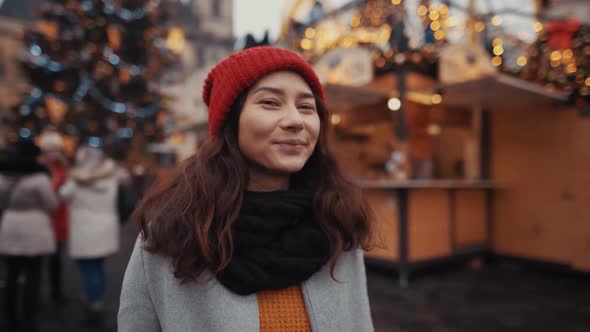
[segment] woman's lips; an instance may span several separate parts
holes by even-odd
[[[281,150],[288,153],[299,153],[305,150],[305,149],[308,145],[305,141],[297,139],[288,139],[286,140],[280,140],[273,142],[273,145],[278,147]]]

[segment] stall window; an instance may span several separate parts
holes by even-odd
[[[200,67],[204,65],[206,59],[205,58],[205,51],[204,47],[200,46],[198,46],[197,49],[197,65]]]
[[[213,16],[218,18],[221,17],[221,1],[219,0],[213,0],[211,1],[212,5],[212,14]]]

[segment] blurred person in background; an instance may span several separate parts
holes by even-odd
[[[64,200],[60,200],[58,208],[53,211],[51,216],[53,224],[56,241],[56,252],[48,258],[51,298],[55,304],[64,304],[65,300],[62,283],[63,256],[68,236],[68,216],[67,205]],[[49,168],[52,178],[52,184],[54,191],[58,192],[65,182],[67,178],[68,168],[68,162],[63,152],[63,140],[61,136],[57,131],[49,130],[43,133],[40,138],[40,147],[42,151],[41,161]]]
[[[56,245],[50,214],[58,205],[58,198],[53,189],[48,169],[37,161],[41,151],[33,142],[27,140],[16,143],[12,152],[4,160],[0,161],[0,192],[6,203],[2,211],[2,217],[0,221],[0,253],[3,257],[6,264],[6,285],[4,297],[4,312],[6,316],[7,327],[4,331],[37,331],[37,319],[39,308],[42,257],[55,253]],[[25,280],[20,290],[19,280]]]
[[[69,254],[76,261],[82,276],[88,302],[88,317],[89,323],[100,324],[102,319],[103,305],[106,284],[106,276],[104,268],[105,258],[116,253],[119,249],[119,225],[116,204],[116,197],[119,180],[118,175],[119,170],[113,160],[105,156],[104,152],[100,149],[88,146],[81,146],[76,154],[74,165],[70,171],[68,179],[60,190],[60,195],[68,201],[70,228],[69,239]]]
[[[180,173],[167,182],[149,191],[132,216],[142,229],[124,276],[118,319],[118,331],[372,331],[362,248],[368,248],[371,241],[371,212],[359,192],[343,178],[327,148],[328,113],[324,105],[324,93],[316,74],[302,57],[288,50],[271,47],[255,47],[231,55],[211,70],[205,82],[203,98],[209,109],[210,140],[182,164]]]

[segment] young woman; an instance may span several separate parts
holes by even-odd
[[[204,85],[203,98],[209,109],[210,142],[183,163],[180,173],[172,180],[147,194],[133,215],[142,229],[129,263],[123,283],[118,321],[120,331],[372,331],[362,250],[370,244],[370,212],[358,193],[343,179],[327,149],[327,115],[322,87],[311,67],[297,53],[273,47],[256,47],[233,54],[211,70]]]

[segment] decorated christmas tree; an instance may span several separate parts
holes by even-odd
[[[166,25],[167,15],[164,0],[54,0],[43,2],[37,10],[38,20],[23,32],[22,69],[30,84],[28,93],[15,100],[11,118],[7,120],[11,129],[7,135],[10,143],[22,139],[35,139],[49,126],[63,134],[67,149],[83,143],[104,148],[108,153],[121,154],[135,137],[154,142],[163,140],[173,124],[170,112],[165,106],[165,98],[159,92],[159,81],[165,68],[175,60],[175,35],[183,32]]]

